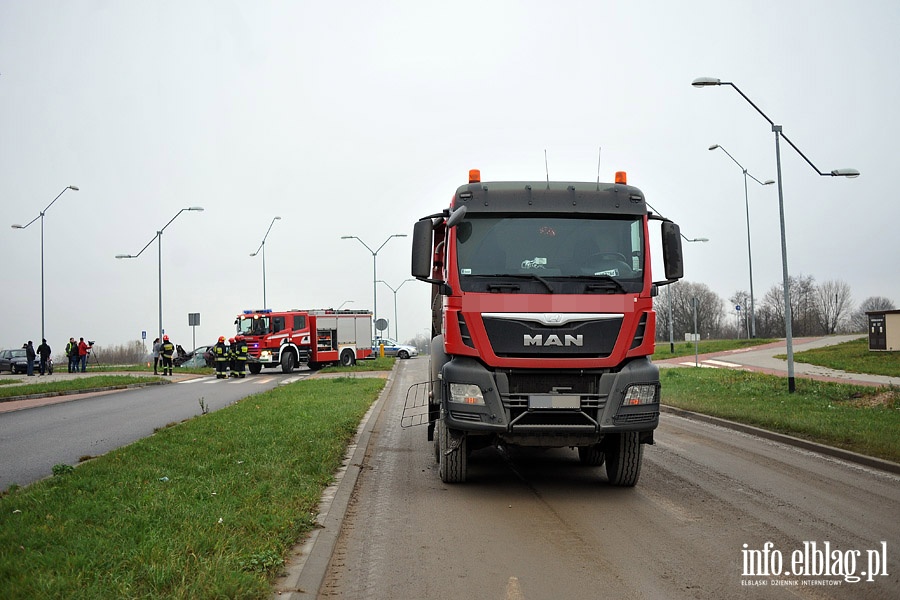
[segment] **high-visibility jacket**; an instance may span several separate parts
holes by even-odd
[[[164,358],[171,359],[173,356],[175,349],[175,345],[170,341],[164,341],[160,347],[161,354]]]
[[[213,348],[213,353],[215,357],[216,362],[223,362],[229,360],[229,352],[227,347],[224,342],[218,342]]]

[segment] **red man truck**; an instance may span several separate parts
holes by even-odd
[[[465,482],[469,452],[494,444],[576,448],[582,463],[599,466],[605,462],[608,479],[615,486],[634,486],[638,481],[644,444],[652,443],[660,412],[659,369],[649,360],[654,350],[655,315],[652,302],[660,287],[683,277],[680,231],[676,224],[649,211],[642,191],[627,184],[625,172],[617,172],[615,183],[523,182],[482,182],[478,170],[472,170],[468,184],[458,188],[447,210],[420,219],[413,228],[411,275],[432,285],[431,383],[428,398],[428,439],[434,441],[440,476],[444,482]],[[665,280],[651,281],[649,221],[660,221]]]
[[[371,342],[372,316],[371,311],[335,309],[274,311],[267,310],[246,310],[235,319],[237,335],[243,335],[248,345],[248,368],[252,374],[259,374],[263,367],[273,368],[279,365],[284,373],[289,373],[297,366],[305,364],[312,370],[330,364],[353,365],[356,360],[374,358]]]

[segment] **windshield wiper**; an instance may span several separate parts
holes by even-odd
[[[475,277],[505,278],[524,279],[532,279],[538,281],[544,285],[552,295],[555,291],[555,290],[550,282],[541,276],[530,274],[504,274],[476,275]],[[518,286],[514,284],[499,284],[489,283],[487,286],[488,291],[500,291],[504,289],[513,289],[518,290]]]
[[[609,283],[613,284],[613,288],[617,289],[623,293],[628,292],[619,280],[609,275],[601,274],[595,274],[586,278],[600,280],[595,283],[588,283],[585,288],[587,292],[602,290],[609,290],[610,288]]]

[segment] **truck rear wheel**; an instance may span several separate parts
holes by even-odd
[[[639,432],[624,432],[607,436],[604,444],[607,476],[611,485],[626,487],[632,487],[636,485],[640,474],[643,447],[640,443]]]
[[[452,432],[445,424],[443,420],[439,420],[437,424],[439,449],[438,450],[438,464],[440,477],[443,483],[463,483],[466,479],[467,464],[466,435],[460,432]]]
[[[347,367],[355,365],[355,359],[352,349],[346,348],[341,352],[340,359],[340,365]]]
[[[595,445],[582,447],[577,447],[579,460],[581,464],[589,466],[599,466],[603,465],[605,458],[604,452],[602,446],[596,443]]]
[[[294,355],[290,350],[286,350],[282,352],[281,363],[282,372],[287,374],[292,372],[295,366]]]

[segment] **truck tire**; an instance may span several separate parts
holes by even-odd
[[[467,461],[466,437],[464,433],[453,433],[445,424],[443,420],[439,420],[437,425],[439,445],[438,467],[441,480],[445,483],[464,483],[466,479]]]
[[[440,407],[442,399],[442,382],[439,377],[443,367],[449,360],[444,350],[443,339],[443,335],[438,335],[433,338],[431,344],[431,350],[429,362],[430,374],[430,395],[428,409],[428,415],[429,419],[427,431],[427,440],[430,441],[437,438],[434,435],[436,423],[440,415]]]
[[[340,365],[346,367],[352,366],[356,363],[353,351],[349,348],[345,348],[341,353],[340,358]]]
[[[640,443],[639,432],[624,432],[607,436],[604,444],[607,476],[611,485],[625,487],[631,487],[635,486],[639,478],[641,466],[643,447]]]
[[[250,373],[256,375],[260,373],[262,369],[262,365],[259,363],[249,363],[248,366]]]
[[[291,373],[293,370],[295,365],[294,356],[293,352],[289,350],[283,350],[281,358],[281,365],[282,373]]]
[[[584,465],[589,466],[599,466],[603,465],[605,458],[604,452],[602,447],[599,443],[591,446],[579,447],[577,448],[578,452],[579,462]]]

